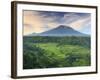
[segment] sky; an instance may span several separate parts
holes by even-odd
[[[53,12],[49,11],[34,11],[24,10],[23,13],[23,25],[24,35],[32,34],[33,33],[39,33],[55,28],[59,26],[60,25],[65,25],[70,27],[82,33],[89,34],[91,34],[91,14],[89,13],[83,13],[67,12],[55,12],[51,11]]]

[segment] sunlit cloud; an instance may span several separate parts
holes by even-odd
[[[44,24],[41,18],[36,12],[34,13],[31,11],[27,12],[29,11],[25,11],[24,14],[24,22],[23,23],[25,24],[29,24],[34,28],[33,32],[37,32],[41,32],[41,28],[39,27],[44,26]],[[29,31],[28,32],[33,33],[31,32],[33,30],[30,31],[30,28],[29,30],[28,28]],[[29,28],[31,27],[27,27]],[[24,26],[25,26],[25,25],[24,24]],[[25,33],[25,32],[24,31],[24,33]]]
[[[70,26],[77,30],[79,30],[88,25],[89,23],[90,25],[90,18],[83,18],[85,19],[80,19],[73,22],[69,24]]]
[[[34,29],[30,24],[24,24],[24,29],[23,27],[24,31],[24,35],[26,35],[32,33]]]
[[[77,30],[81,31],[84,27],[89,25],[90,27],[91,21],[91,15],[88,13],[81,13],[65,12],[60,13],[62,12],[54,12],[38,11],[24,11],[24,16],[23,14],[24,18],[23,16],[24,20],[23,19],[24,28],[24,35],[30,34],[33,33],[39,33],[55,28],[59,26],[60,25],[66,25],[71,27]]]

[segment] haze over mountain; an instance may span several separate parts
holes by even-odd
[[[33,33],[27,36],[87,36],[87,35],[77,31],[72,28],[68,26],[62,25],[59,26],[53,29],[40,33]]]

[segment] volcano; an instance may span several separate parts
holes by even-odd
[[[47,31],[40,33],[35,34],[37,33],[33,34],[35,33],[29,35],[32,36],[86,36],[86,34],[84,34],[70,27],[70,26],[61,25],[57,27]]]

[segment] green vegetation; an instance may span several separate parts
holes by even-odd
[[[91,64],[90,59],[91,58],[90,55],[90,37],[76,37],[72,36],[66,37],[43,37],[35,36],[33,37],[23,37],[23,68],[26,69],[42,68],[46,68],[63,67],[67,67],[84,66],[89,66]]]

